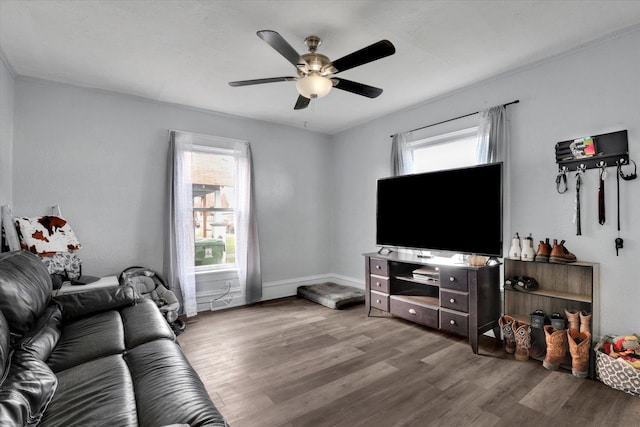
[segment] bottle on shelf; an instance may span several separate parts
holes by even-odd
[[[520,260],[521,258],[521,248],[519,234],[515,233],[514,237],[512,238],[512,242],[511,247],[509,251],[509,258],[516,260]]]
[[[529,236],[523,239],[523,245],[521,253],[521,261],[534,261],[536,253],[533,247],[533,238],[530,232]]]

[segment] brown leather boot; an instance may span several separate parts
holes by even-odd
[[[531,347],[531,326],[528,324],[516,321],[515,323],[517,326],[515,329],[515,340],[516,344],[515,357],[517,360],[524,361],[528,360],[530,354],[529,350]]]
[[[549,238],[546,238],[545,241],[540,240],[535,257],[535,262],[549,262],[549,259],[552,248],[549,242]]]
[[[591,323],[592,314],[584,311],[580,311],[579,314],[580,322],[580,326],[579,331],[582,332],[587,332],[591,333],[591,327],[590,323]]]
[[[587,377],[589,368],[589,352],[591,344],[591,336],[590,332],[580,332],[574,329],[570,329],[566,331],[569,344],[569,347],[572,359],[572,374],[579,378],[583,378]]]
[[[569,309],[565,309],[565,314],[567,318],[567,329],[570,330],[574,329],[578,331],[580,330],[580,315],[578,311],[579,310]]]
[[[568,251],[564,245],[565,241],[561,240],[560,244],[557,244],[554,238],[554,244],[550,253],[549,262],[554,263],[571,263],[576,262],[576,256],[572,253]]]
[[[545,325],[543,329],[544,329],[547,348],[547,352],[543,362],[544,367],[549,370],[555,370],[559,368],[560,364],[564,361],[566,352],[567,340],[567,333],[563,330],[559,330],[549,325]]]
[[[505,348],[505,352],[512,354],[515,352],[516,348],[515,336],[514,335],[516,321],[512,316],[505,315],[500,317],[498,321],[500,327],[504,338]]]

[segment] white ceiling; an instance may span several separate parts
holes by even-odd
[[[428,100],[451,91],[564,52],[640,24],[640,1],[603,0],[599,1],[341,1],[140,0],[48,0],[42,1],[0,0],[0,52],[16,74],[140,96],[156,100],[293,126],[331,134]],[[228,81],[295,75],[295,68],[255,34],[262,29],[276,30],[300,53],[306,53],[303,39],[310,34],[319,36],[323,42],[318,51],[334,60],[382,39],[389,39],[397,47],[395,55],[346,71],[338,76],[385,89],[380,97],[371,99],[335,89],[325,98],[314,100],[306,110],[293,111],[297,95],[294,81],[230,88]]]

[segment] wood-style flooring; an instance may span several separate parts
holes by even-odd
[[[291,297],[223,311],[201,313],[188,323],[186,331],[177,338],[187,357],[202,379],[212,399],[232,427],[365,426],[536,426],[640,426],[640,398],[610,388],[597,380],[576,378],[567,370],[547,371],[538,360],[517,361],[503,350],[497,340],[484,336],[480,339],[480,354],[475,356],[465,339],[407,322],[379,312],[367,318],[363,304],[343,310],[333,310],[297,297]]]

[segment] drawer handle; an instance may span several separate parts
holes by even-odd
[[[379,270],[380,268],[381,270],[381,266],[380,265],[376,265],[375,268]]]
[[[378,299],[375,301],[379,304],[382,302],[380,301],[382,300]]]
[[[412,308],[408,310],[409,313],[413,315],[417,314],[416,313],[416,310]]]
[[[381,283],[380,282],[376,282],[376,286],[381,287]]]
[[[454,282],[455,281],[455,277],[451,276],[450,276],[449,280],[450,282]]]
[[[449,302],[450,300],[450,303],[455,303],[455,299],[454,298],[450,298]]]
[[[456,324],[455,320],[452,319],[448,322],[452,325],[455,325]]]

